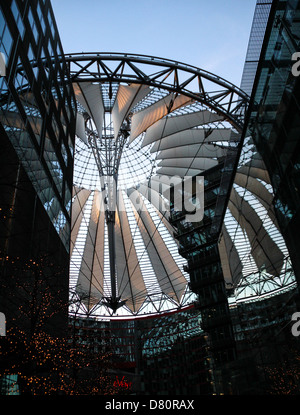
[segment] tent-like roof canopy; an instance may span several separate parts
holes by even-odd
[[[244,115],[247,107],[247,97],[237,88],[218,77],[202,70],[174,62],[134,55],[90,55],[68,56],[77,102],[76,148],[72,214],[71,259],[71,285],[81,300],[81,305],[86,313],[104,315],[136,315],[159,312],[186,305],[194,299],[188,287],[189,275],[184,271],[185,259],[180,256],[169,218],[169,191],[171,185],[187,177],[205,175],[205,171],[217,165],[229,155],[238,154]],[[279,276],[285,258],[280,248],[264,228],[262,219],[252,206],[252,202],[243,199],[237,189],[233,186],[227,210],[230,218],[223,227],[219,248],[225,281],[228,285],[237,286],[243,277],[243,264],[230,228],[232,222],[237,223],[250,242],[251,255],[258,269],[263,269],[273,277]],[[257,165],[241,164],[235,177],[235,185],[245,189],[265,207],[271,220],[276,222],[272,208],[272,195],[266,170],[259,159]]]
[[[169,216],[167,192],[172,183],[171,178],[199,175],[209,168],[218,164],[218,160],[225,157],[231,146],[235,147],[238,135],[223,125],[225,118],[184,96],[161,93],[143,85],[119,85],[111,111],[105,111],[102,98],[103,90],[99,84],[78,84],[74,86],[77,98],[83,109],[78,118],[82,122],[77,130],[78,140],[76,149],[72,223],[72,237],[71,252],[73,261],[78,261],[76,284],[76,289],[84,298],[83,302],[89,311],[112,296],[111,277],[111,256],[116,249],[113,264],[116,274],[116,294],[125,303],[124,307],[134,314],[146,309],[158,307],[176,307],[190,300],[188,289],[189,276],[182,269],[186,261],[179,256],[171,225],[168,221]],[[114,215],[113,224],[114,236],[110,235],[110,222],[106,214],[105,201],[109,198],[115,197],[112,208]],[[107,184],[112,177],[116,188],[113,196],[107,193]],[[145,103],[148,99],[149,104],[135,112],[135,107]],[[84,229],[87,236],[82,240],[80,236]],[[92,118],[92,114],[97,114],[97,122]],[[170,109],[169,102],[174,99],[174,104]],[[113,240],[114,249],[110,243],[109,237]]]

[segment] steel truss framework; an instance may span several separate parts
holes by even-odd
[[[130,54],[90,53],[86,54],[79,54],[65,55],[65,59],[69,67],[72,82],[96,82],[109,84],[110,99],[113,95],[113,83],[142,84],[187,96],[196,101],[201,102],[218,113],[222,115],[240,131],[242,130],[249,101],[249,96],[233,84],[220,77],[202,69],[182,63],[150,56]]]
[[[87,54],[74,54],[65,56],[72,82],[85,97],[86,85],[101,85],[104,112],[111,113],[119,92],[120,85],[137,85],[149,87],[148,91],[158,91],[156,100],[160,100],[168,94],[173,97],[168,102],[168,108],[164,115],[178,116],[178,112],[174,111],[176,99],[183,96],[196,105],[200,104],[204,108],[208,108],[212,113],[217,114],[224,123],[229,123],[237,134],[234,145],[237,159],[239,154],[237,148],[241,149],[241,140],[245,117],[248,108],[249,98],[243,91],[227,81],[213,74],[198,68],[181,63],[150,56],[112,53],[91,53]],[[91,123],[91,119],[85,119],[84,127],[86,136],[86,143],[81,142],[78,148],[79,152],[83,151],[86,144],[94,155],[95,166],[99,173],[113,176],[117,179],[120,159],[128,137],[130,143],[130,125],[124,127],[124,123],[128,122],[128,118],[124,118],[122,126],[117,134],[105,126],[99,126],[95,120],[96,128]],[[115,290],[116,278],[113,271],[116,265],[110,257],[111,297],[103,297],[101,301],[91,302],[85,295],[75,291],[76,302],[82,303],[78,311],[90,315],[102,315],[103,306],[111,317],[120,306],[124,307],[130,315],[143,314],[150,304],[153,313],[160,312],[187,305],[192,301],[191,293],[185,291],[184,300],[180,302],[178,297],[172,297],[166,292],[152,291],[152,294],[144,293],[144,299],[138,310],[128,309]],[[115,250],[114,232],[115,218],[108,209],[106,219],[108,226],[108,239],[110,246],[110,250]],[[228,259],[223,263],[227,270],[236,265],[236,254],[231,264],[234,249],[230,248],[236,241],[233,235],[227,250]],[[244,286],[252,285],[252,280],[241,276],[240,271],[231,269],[231,282],[235,274],[240,275],[236,281],[240,289]],[[135,103],[134,112],[142,112],[153,104],[150,99],[141,99]],[[218,142],[215,146],[217,151],[223,151],[225,147]],[[226,233],[226,244],[231,239],[223,227],[223,238]],[[230,202],[235,201],[231,193]],[[100,149],[100,145],[105,147],[104,152]],[[244,266],[247,276],[249,270]],[[143,140],[145,131],[141,131]],[[74,195],[79,196],[78,189]],[[96,284],[90,281],[91,287]],[[273,275],[265,277],[273,279]],[[79,112],[85,109],[79,107]],[[138,139],[134,143],[143,141]],[[156,142],[153,148],[158,147]],[[109,163],[106,155],[109,154]],[[164,140],[166,144],[169,137]],[[212,157],[218,159],[217,155]],[[182,108],[186,108],[184,103]],[[244,183],[240,184],[245,187]]]
[[[183,96],[191,102],[202,104],[204,108],[211,110],[221,118],[218,119],[229,123],[239,134],[239,141],[243,128],[243,124],[249,100],[248,96],[233,84],[211,73],[198,68],[181,63],[150,56],[126,54],[97,53],[68,55],[64,57],[69,69],[70,76],[73,84],[79,86],[79,91],[83,91],[82,85],[101,84],[104,110],[111,113],[118,91],[117,85],[138,85],[147,86],[153,90],[162,91],[172,94],[172,98],[168,104],[167,114],[172,113],[174,104],[177,98]],[[105,153],[109,155],[109,163],[105,160],[107,156],[103,158],[103,152],[100,151],[99,138],[102,134],[101,127],[96,128],[97,132],[93,133],[91,124],[84,123],[87,136],[87,142],[94,154],[99,173],[113,176],[117,182],[119,163],[123,148],[129,133],[121,129],[115,138],[114,145],[115,151],[111,146],[111,140],[104,139],[100,144],[105,146]],[[176,295],[175,300],[166,293],[152,295],[145,295],[143,304],[140,308],[141,313],[148,303],[152,303],[152,309],[158,312],[163,311],[166,300],[172,306],[184,305]],[[115,312],[120,306],[124,306],[124,302],[116,295],[116,278],[114,274],[115,264],[114,257],[110,255],[111,297],[104,297],[100,303],[106,305],[110,314],[109,307]],[[106,219],[108,231],[108,240],[110,252],[115,251],[115,214],[108,209],[106,213]],[[91,311],[99,308],[99,302],[91,307],[86,307]],[[113,133],[106,133],[104,138],[112,138]],[[144,102],[144,106],[151,105]],[[103,191],[105,186],[101,185]],[[188,294],[185,298],[190,298]],[[106,198],[110,195],[106,194]]]

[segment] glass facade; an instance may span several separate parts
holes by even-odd
[[[7,135],[14,147],[24,168],[55,228],[67,249],[69,249],[71,196],[72,192],[72,178],[75,102],[65,63],[53,58],[63,54],[58,34],[54,26],[54,17],[49,4],[34,2],[18,2],[14,0],[1,5],[0,14],[0,25],[3,31],[0,39],[1,51],[6,57],[6,76],[1,78],[0,84],[1,90],[1,122]]]
[[[94,353],[109,353],[111,364],[111,381],[115,388],[119,386],[122,392],[122,384],[115,381],[123,379],[123,392],[128,391],[133,394],[144,395],[168,395],[172,390],[172,394],[179,395],[208,394],[214,392],[211,374],[212,363],[208,348],[207,337],[199,325],[200,317],[199,310],[193,307],[189,307],[179,312],[168,313],[155,316],[136,319],[103,321],[95,319],[70,319],[70,329],[74,334],[75,343],[90,347]]]
[[[0,77],[0,131],[2,148],[0,159],[0,250],[1,287],[0,296],[1,311],[6,313],[8,329],[21,320],[26,325],[30,324],[27,313],[31,306],[43,307],[46,292],[55,299],[50,306],[49,315],[56,311],[58,302],[68,302],[68,282],[71,202],[73,179],[73,153],[75,134],[75,120],[76,112],[74,95],[66,65],[63,59],[59,58],[63,53],[50,1],[39,0],[29,1],[13,0],[0,3],[0,50],[5,59],[5,76]],[[60,314],[66,324],[67,313],[66,308]]]
[[[278,221],[287,245],[297,280],[300,281],[299,240],[298,232],[300,223],[299,212],[300,201],[299,196],[299,160],[300,149],[299,145],[300,123],[299,98],[299,77],[292,75],[292,55],[299,50],[300,24],[299,26],[300,6],[300,1],[276,1],[272,9],[272,14],[258,70],[253,93],[253,103],[249,125],[249,131],[267,167],[274,190],[274,204]]]
[[[192,308],[154,318],[146,319],[142,319],[138,322],[140,362],[141,388],[143,394],[152,395],[168,395],[170,390],[175,395],[187,395],[208,394],[213,392],[213,390],[210,373],[210,357],[208,349],[207,338],[200,326],[201,316],[198,309]]]
[[[268,20],[271,8],[272,2],[271,0],[257,0],[249,41],[243,73],[242,78],[241,85],[241,89],[251,96],[252,89],[256,73],[261,51]]]
[[[171,220],[176,230],[176,237],[179,242],[179,251],[188,261],[187,270],[190,276],[190,289],[197,294],[198,300],[197,306],[201,313],[201,327],[209,335],[210,349],[214,363],[217,367],[222,364],[235,358],[235,344],[229,311],[228,301],[218,246],[218,241],[221,230],[222,215],[226,205],[224,198],[228,197],[231,176],[234,168],[234,162],[238,153],[234,153],[216,167],[206,171],[204,175],[204,216],[202,221],[198,223],[186,222],[184,212],[172,212]]]
[[[299,389],[297,357],[299,353],[298,339],[291,334],[291,317],[295,311],[299,309],[299,261],[297,253],[299,249],[299,226],[297,170],[297,161],[299,153],[299,81],[292,73],[292,54],[299,49],[299,1],[257,2],[242,84],[245,89],[251,96],[248,127],[239,168],[236,172],[253,169],[252,177],[257,179],[270,191],[270,201],[267,215],[272,211],[273,219],[269,223],[273,223],[281,234],[281,242],[264,219],[262,225],[274,241],[278,240],[278,245],[284,254],[285,264],[281,271],[280,278],[266,278],[267,274],[261,269],[257,278],[254,272],[250,279],[250,267],[244,270],[245,275],[237,287],[235,300],[231,298],[230,305],[230,312],[236,345],[237,359],[228,366],[228,381],[224,383],[230,387],[233,394],[298,394]],[[244,301],[237,297],[239,291],[253,289],[255,285],[256,296],[252,297],[252,301]],[[274,255],[273,264],[280,263],[280,255]],[[243,201],[252,201],[255,193],[250,197],[244,194]],[[234,240],[235,246],[239,248],[239,237],[237,232]],[[267,287],[266,291],[261,290],[262,282]],[[256,193],[262,198],[265,190]],[[251,174],[248,174],[249,190],[250,188]],[[246,258],[246,245],[243,241],[244,253]],[[257,206],[255,210],[258,215],[261,207]],[[236,184],[242,185],[235,177]],[[272,285],[276,281],[277,289]],[[249,224],[254,225],[253,219]],[[268,249],[270,255],[273,250]]]

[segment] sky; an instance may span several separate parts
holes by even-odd
[[[87,52],[118,52],[148,55],[169,59],[195,66],[214,73],[239,86],[241,79],[256,2],[256,0],[108,0],[51,0],[65,54]]]

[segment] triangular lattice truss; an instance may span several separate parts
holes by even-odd
[[[194,298],[188,288],[189,276],[182,270],[186,262],[179,254],[169,219],[168,203],[171,178],[180,180],[187,176],[201,175],[231,154],[238,156],[244,117],[247,106],[247,97],[234,86],[210,73],[175,62],[138,56],[100,54],[68,56],[78,106],[72,224],[71,265],[71,285],[80,301],[81,312],[98,315],[129,315],[160,312],[188,304]],[[265,275],[272,281],[279,278],[287,264],[287,252],[277,226],[272,205],[272,193],[266,171],[259,158],[252,157],[246,160],[250,145],[245,147],[230,198],[219,246],[225,281],[228,287],[249,287],[250,279]]]

